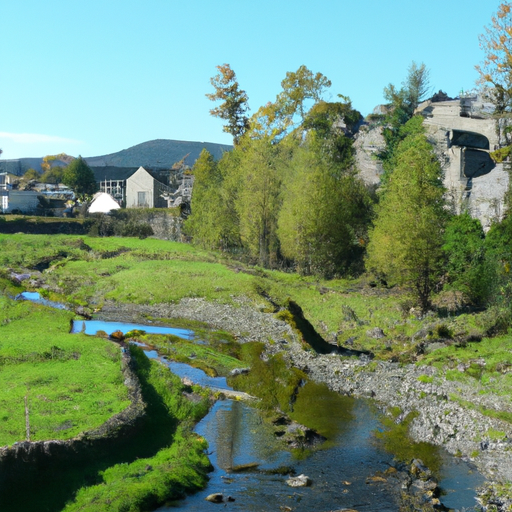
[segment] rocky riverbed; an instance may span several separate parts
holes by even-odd
[[[205,322],[214,327],[232,332],[240,342],[259,341],[265,343],[269,354],[282,352],[290,363],[306,372],[315,381],[326,383],[332,390],[357,397],[371,397],[384,410],[390,407],[399,408],[401,412],[396,421],[403,421],[409,413],[415,411],[416,415],[410,425],[410,433],[414,441],[423,441],[444,447],[448,452],[471,461],[489,479],[485,492],[488,502],[496,504],[495,510],[508,510],[512,503],[512,497],[497,497],[496,483],[512,481],[512,427],[509,423],[482,414],[475,409],[463,407],[450,397],[457,395],[459,400],[488,409],[510,411],[511,403],[507,397],[484,393],[477,381],[473,386],[445,380],[439,371],[431,367],[375,361],[366,356],[356,357],[342,357],[337,353],[320,355],[311,350],[304,350],[298,336],[288,324],[263,311],[264,307],[256,308],[248,301],[239,298],[234,305],[209,303],[201,299],[185,299],[177,304],[164,304],[148,306],[107,303],[101,311],[101,316],[106,319],[114,315],[118,319],[124,315],[132,320],[137,317],[186,318]],[[499,441],[493,436],[493,432],[505,433]]]

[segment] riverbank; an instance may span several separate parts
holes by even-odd
[[[487,338],[490,312],[468,310],[452,292],[436,296],[436,310],[421,318],[403,290],[382,288],[368,278],[323,280],[249,266],[220,254],[200,250],[190,245],[150,239],[20,235],[0,235],[0,284],[5,293],[13,296],[26,289],[40,292],[47,299],[65,302],[81,316],[98,312],[106,318],[135,320],[138,314],[142,323],[162,321],[193,329],[203,324],[234,334],[239,344],[254,341],[265,342],[267,356],[279,353],[293,365],[339,392],[374,399],[405,432],[408,427],[414,439],[430,441],[474,462],[492,482],[501,483],[509,478],[507,453],[512,411],[507,399],[512,393],[512,339],[508,336]],[[189,325],[179,319],[194,320]]]
[[[408,421],[410,437],[417,442],[427,442],[444,448],[450,453],[474,464],[487,479],[487,500],[502,501],[502,506],[496,510],[506,510],[512,501],[508,496],[497,497],[501,484],[512,480],[512,424],[479,411],[510,411],[509,397],[483,393],[486,388],[477,382],[471,385],[446,379],[443,372],[431,366],[376,361],[366,356],[356,357],[343,357],[334,351],[330,354],[322,355],[310,350],[305,350],[299,334],[287,323],[276,318],[274,314],[258,311],[246,299],[236,299],[237,306],[213,303],[200,299],[185,299],[176,304],[162,304],[149,306],[129,304],[107,303],[99,315],[106,318],[120,314],[132,317],[184,318],[207,323],[216,328],[232,332],[240,342],[258,341],[265,343],[267,354],[282,353],[292,365],[307,373],[312,380],[325,383],[332,390],[355,397],[373,398],[384,412],[393,410],[396,423]]]

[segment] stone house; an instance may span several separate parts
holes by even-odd
[[[158,180],[159,179],[141,166],[139,169],[126,180],[126,208],[168,208],[168,203],[164,196],[172,193],[172,188]]]

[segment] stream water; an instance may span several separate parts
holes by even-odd
[[[259,512],[290,510],[297,512],[325,512],[329,510],[354,509],[359,512],[368,511],[396,512],[397,508],[394,491],[378,482],[369,482],[367,478],[379,471],[384,471],[391,466],[393,455],[386,452],[373,433],[382,429],[376,409],[368,402],[342,396],[327,390],[316,398],[315,413],[331,418],[334,426],[333,434],[325,447],[308,452],[286,450],[275,436],[273,430],[263,420],[258,409],[243,402],[229,399],[217,401],[210,411],[196,426],[196,432],[208,440],[210,460],[215,468],[205,489],[178,502],[158,510],[168,512],[177,510],[198,511],[213,510],[221,506],[234,511]],[[441,460],[439,481],[444,494],[440,499],[447,508],[463,511],[475,510],[475,489],[483,483],[483,477],[464,462],[450,456],[441,449],[433,447]],[[138,329],[154,333],[173,334],[185,339],[194,339],[194,332],[170,327],[90,320],[74,322],[73,332],[95,333],[100,330],[108,333]],[[160,360],[179,376],[185,376],[198,384],[219,389],[230,389],[225,378],[208,376],[200,370],[185,364],[170,361],[149,347],[143,347],[148,357]],[[297,475],[305,473],[312,481],[312,485],[304,488],[291,488],[286,483],[287,477],[269,471],[284,466],[291,466]],[[233,497],[234,501],[219,505],[205,501],[205,496],[217,492]],[[243,464],[259,464],[251,471],[232,471]],[[301,396],[300,390],[295,404],[300,404]]]

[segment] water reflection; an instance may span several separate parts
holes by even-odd
[[[103,331],[110,335],[111,334],[116,331],[120,331],[125,334],[130,331],[137,330],[142,330],[150,334],[170,334],[189,340],[194,338],[194,334],[192,330],[174,328],[166,326],[149,325],[123,322],[95,320],[75,320],[73,323],[72,333],[85,332],[85,334],[94,335],[99,331]]]
[[[51,307],[58,309],[68,309],[64,304],[48,300],[44,298],[37,292],[26,292],[19,293],[15,298],[15,300],[27,300],[36,303]]]
[[[241,402],[226,400],[215,404],[211,411],[197,426],[196,431],[209,440],[212,463],[215,467],[208,488],[171,507],[163,507],[161,511],[183,510],[194,511],[204,511],[216,506],[204,501],[205,496],[213,492],[221,492],[234,497],[235,501],[226,506],[231,510],[253,512],[279,510],[279,506],[289,506],[296,512],[323,511],[344,508],[356,508],[360,511],[373,511],[394,512],[398,509],[391,492],[378,489],[369,489],[366,478],[377,470],[385,470],[392,458],[370,442],[370,430],[377,420],[368,407],[361,403],[357,404],[353,422],[345,426],[331,449],[314,453],[304,460],[298,460],[276,439],[258,411]],[[290,488],[285,482],[288,477],[260,472],[230,472],[231,467],[258,462],[260,470],[266,470],[284,466],[293,466],[297,474],[306,473],[313,481],[313,486],[305,488]]]
[[[230,400],[218,401],[196,428],[197,433],[205,437],[209,443],[210,458],[214,467],[208,487],[171,507],[163,507],[159,511],[186,510],[199,512],[220,507],[203,500],[209,493],[218,492],[233,496],[236,501],[225,505],[235,511],[262,512],[279,510],[281,506],[291,507],[294,512],[305,512],[349,508],[364,511],[395,512],[398,508],[389,489],[367,484],[367,477],[378,471],[385,471],[391,463],[393,455],[384,451],[382,444],[374,440],[373,431],[382,427],[375,410],[363,401],[339,396],[316,384],[308,383],[299,393],[293,408],[298,420],[316,429],[330,439],[323,449],[310,453],[308,457],[300,458],[284,449],[267,423],[263,421],[259,411],[244,403]],[[441,499],[445,505],[455,509],[474,510],[474,489],[483,483],[483,477],[461,461],[439,449],[442,464],[440,485],[448,493]],[[100,330],[109,333],[120,330],[124,333],[137,329],[159,334],[171,334],[191,340],[195,333],[186,329],[129,323],[92,321],[74,321],[73,331],[94,334]],[[306,488],[292,489],[285,484],[286,477],[258,471],[248,472],[232,472],[233,467],[257,462],[261,471],[284,466],[293,466],[297,474],[304,473],[313,480],[313,486]],[[185,364],[165,361],[173,372],[201,385],[215,388],[230,389],[224,378],[211,378],[200,370]],[[64,305],[43,299],[38,293],[25,292],[16,299],[29,300],[65,310]],[[147,350],[148,357],[163,359],[153,350]]]

